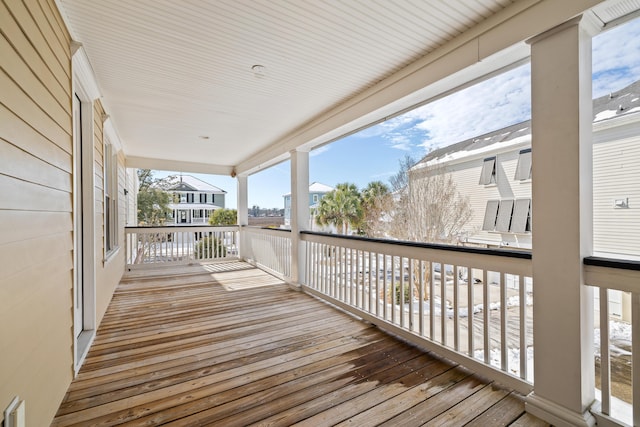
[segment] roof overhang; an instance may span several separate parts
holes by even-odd
[[[529,48],[524,41],[596,6],[595,16],[607,23],[636,12],[640,0],[481,0],[474,2],[453,0],[433,6],[430,2],[371,3],[351,2],[329,5],[312,1],[284,0],[271,2],[235,1],[172,2],[151,0],[87,2],[83,0],[56,0],[75,41],[80,42],[96,81],[100,99],[115,131],[120,137],[128,166],[226,175],[249,174],[287,159],[292,150],[310,150],[528,60]],[[255,71],[254,64],[266,67]]]

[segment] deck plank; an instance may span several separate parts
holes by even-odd
[[[52,426],[103,426],[126,425],[134,426],[281,425],[313,426],[348,425],[500,425],[537,423],[536,417],[524,416],[523,400],[458,366],[390,337],[376,328],[292,288],[280,280],[241,261],[214,264],[132,271],[126,274],[116,291],[85,362],[76,379],[72,382]]]

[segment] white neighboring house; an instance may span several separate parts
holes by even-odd
[[[532,199],[531,172],[531,123],[527,121],[433,151],[416,164],[410,172],[410,181],[430,173],[450,173],[460,193],[469,198],[473,214],[461,237],[463,242],[491,247],[531,249],[532,239],[532,223],[531,210]],[[638,259],[640,243],[640,80],[619,91],[593,100],[593,234],[595,255]],[[626,298],[616,291],[617,296],[611,296],[613,315],[625,318],[628,310]],[[558,215],[562,215],[563,207],[557,206]],[[551,167],[562,167],[561,163]],[[566,195],[573,193],[569,188]]]
[[[166,191],[173,193],[174,203],[169,203],[169,207],[172,211],[172,221],[168,225],[204,225],[208,224],[209,218],[214,210],[224,208],[226,191],[203,181],[190,175],[182,175],[169,178],[175,178],[176,184]]]

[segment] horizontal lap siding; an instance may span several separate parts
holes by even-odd
[[[594,214],[594,250],[599,251],[640,256],[639,244],[640,240],[640,136],[632,138],[628,138],[594,144],[593,196]],[[628,199],[628,208],[614,208],[615,199]]]
[[[0,76],[0,200],[0,256],[3,268],[0,277],[0,333],[3,350],[0,366],[0,408],[6,407],[14,396],[18,395],[27,402],[28,425],[49,425],[72,377],[73,358],[72,353],[73,222],[72,217],[72,168],[71,66],[68,45],[70,38],[52,2],[48,0],[26,1],[0,1],[0,57],[2,61]]]
[[[512,245],[519,243],[530,244],[531,240],[530,234],[522,234],[490,232],[482,230],[487,200],[526,199],[531,199],[531,180],[520,181],[514,179],[520,149],[510,151],[497,154],[496,170],[497,174],[497,183],[488,185],[479,184],[484,158],[481,157],[446,166],[446,173],[450,174],[460,195],[468,199],[472,213],[471,220],[462,228],[473,239],[480,239],[485,242],[492,242],[498,246],[502,241]]]

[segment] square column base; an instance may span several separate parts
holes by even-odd
[[[551,424],[556,427],[572,427],[576,426],[583,427],[594,427],[596,424],[596,419],[588,410],[583,413],[574,412],[557,404],[536,395],[534,391],[526,397],[525,408],[527,412]]]

